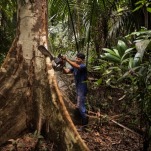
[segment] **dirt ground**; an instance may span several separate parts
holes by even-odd
[[[142,149],[142,141],[141,136],[138,135],[123,129],[111,123],[98,127],[97,125],[92,125],[87,127],[86,130],[87,131],[83,131],[79,132],[82,138],[85,142],[91,151],[141,151]],[[19,138],[15,140],[9,140],[9,143],[0,148],[0,151],[31,151],[35,150],[35,143],[37,143],[37,138],[32,134],[27,134],[20,138]],[[54,143],[50,142],[52,143],[46,141],[42,138],[38,148],[37,151],[61,151],[61,149],[56,149],[57,147]]]
[[[82,138],[83,138],[90,149],[92,151],[140,151],[142,148],[142,141],[140,136],[136,134],[134,134],[117,126],[113,124],[109,125],[105,125],[99,128],[99,130],[99,131],[97,130],[98,128],[94,129],[91,130],[91,131],[83,133],[83,132],[80,133]]]

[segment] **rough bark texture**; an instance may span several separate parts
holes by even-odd
[[[29,130],[36,131],[40,134],[42,129],[48,138],[58,143],[61,150],[71,150],[80,151],[89,150],[81,138],[76,129],[67,111],[63,101],[62,96],[57,85],[56,78],[52,66],[51,62],[49,58],[45,58],[37,49],[38,45],[44,44],[47,48],[47,0],[36,0],[31,3],[31,1],[26,0],[24,4],[23,4],[18,0],[18,27],[16,37],[2,66],[0,72],[0,139],[0,145],[6,142],[12,138],[14,139],[20,135],[24,132]]]

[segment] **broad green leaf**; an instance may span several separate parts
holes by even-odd
[[[140,32],[133,32],[129,35],[134,35],[138,36],[142,33]]]
[[[116,54],[116,55],[120,57],[120,55],[117,49],[113,49],[113,50]]]
[[[132,51],[133,50],[135,49],[133,48],[129,48],[124,52],[127,53],[128,53]]]
[[[110,85],[110,83],[111,79],[107,79],[106,82],[106,84]]]
[[[149,84],[148,89],[151,90],[151,85],[150,86]]]
[[[146,49],[151,50],[151,39]]]
[[[129,69],[133,68],[134,66],[134,62],[133,58],[130,58],[129,61]]]
[[[128,70],[125,74],[124,72],[124,75],[120,78],[117,80],[119,81],[130,75],[130,72]]]
[[[135,54],[134,61],[134,66],[139,65],[140,61],[141,62],[144,55],[144,53],[146,49],[150,43],[151,41],[147,39],[148,40],[143,40],[139,42],[138,41],[135,45],[138,52]]]
[[[140,53],[137,53],[134,58],[133,63],[133,67],[135,67],[139,65],[140,65],[141,61],[141,57]]]
[[[129,59],[131,58],[126,58],[128,59],[125,59],[121,61],[121,65],[127,62],[129,62]]]
[[[93,69],[96,70],[100,70],[102,68],[99,66],[94,66]]]
[[[129,53],[133,51],[131,50],[134,50],[134,48],[130,48],[126,50],[124,55],[122,56],[121,60],[122,62],[129,57]]]
[[[112,55],[108,53],[104,53],[104,58],[105,58],[111,61],[120,63],[120,58],[116,56]]]
[[[122,55],[126,52],[124,51],[127,50],[127,46],[126,46],[125,42],[121,41],[123,40],[118,40],[117,48],[119,52],[120,56],[124,56]]]
[[[115,67],[109,67],[110,70],[121,71],[121,69],[117,66],[113,66]]]
[[[151,41],[151,40],[145,39],[146,40],[142,40],[138,42],[135,44],[136,48],[140,54],[141,52],[142,56],[144,52],[148,46]]]
[[[151,13],[151,8],[149,7],[147,7],[147,11]]]
[[[139,1],[135,3],[135,5],[142,4],[144,4],[144,1],[143,0],[139,0]]]
[[[106,70],[104,74],[102,75],[107,75],[111,73],[113,71],[110,70]]]
[[[116,53],[112,50],[107,48],[103,48],[103,50],[111,54],[112,55],[116,56]]]
[[[101,78],[95,82],[97,85],[101,85],[102,81],[102,78]]]
[[[133,12],[137,11],[138,10],[144,6],[142,5],[140,5],[134,9]]]

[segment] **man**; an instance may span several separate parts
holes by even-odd
[[[76,58],[75,62],[70,60],[70,59],[66,58],[68,57],[63,56],[63,59],[71,65],[71,69],[70,67],[69,69],[63,68],[63,72],[67,74],[68,73],[73,73],[75,81],[77,97],[77,108],[79,109],[82,120],[82,125],[86,125],[88,121],[87,122],[86,114],[86,110],[85,103],[87,91],[87,81],[86,83],[87,77],[87,69],[85,63],[84,65],[85,55],[82,53],[78,53],[76,56]]]

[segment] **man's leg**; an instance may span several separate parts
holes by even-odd
[[[82,119],[82,125],[86,125],[87,124],[86,113],[86,109],[85,104],[86,96],[84,95],[80,92],[79,91],[77,98],[77,108],[79,109]]]

